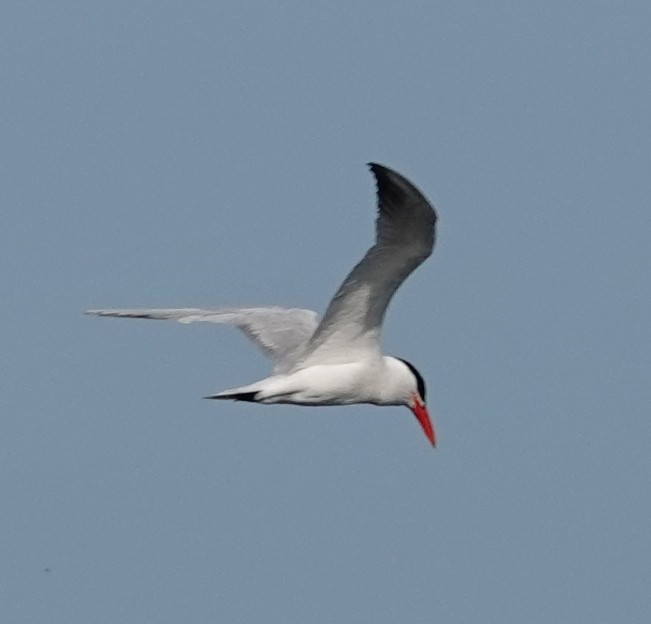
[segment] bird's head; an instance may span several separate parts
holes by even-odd
[[[424,380],[416,368],[409,362],[400,358],[396,358],[408,369],[409,375],[407,385],[407,395],[405,398],[405,403],[414,414],[419,422],[426,436],[433,446],[436,446],[436,435],[429,416],[425,401],[426,399],[426,388]]]

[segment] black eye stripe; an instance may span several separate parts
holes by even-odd
[[[417,382],[418,391],[424,403],[426,400],[426,386],[424,380],[420,374],[414,366],[409,362],[401,358],[397,358],[407,366],[415,377]]]

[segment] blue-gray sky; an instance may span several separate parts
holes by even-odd
[[[647,622],[651,608],[650,332],[651,10],[648,2],[234,2],[6,2],[0,24],[2,333],[0,471],[0,619],[7,623],[338,622],[483,624]],[[371,159],[398,168],[438,205],[440,229],[435,255],[401,288],[389,311],[384,336],[386,351],[413,360],[429,382],[429,400],[441,446],[432,451],[407,409],[364,406],[340,408],[266,407],[201,401],[202,395],[264,376],[267,364],[237,333],[226,328],[83,317],[87,307],[275,304],[323,309],[341,279],[373,239],[374,183],[364,164]]]

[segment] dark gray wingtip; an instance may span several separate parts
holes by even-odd
[[[368,162],[367,166],[374,175],[378,181],[382,178],[383,179],[388,179],[392,175],[402,177],[391,169],[379,163],[373,162]]]
[[[386,166],[379,163],[374,162],[370,162],[366,164],[378,180],[384,180],[405,181],[409,185],[411,185],[406,178],[396,171]]]
[[[376,178],[377,191],[378,199],[380,204],[384,203],[396,206],[404,203],[421,202],[430,207],[436,220],[436,215],[432,206],[423,193],[406,178],[395,170],[375,162],[369,162],[367,165]]]
[[[385,169],[387,168],[383,165],[379,163],[373,162],[370,162],[366,163],[370,170],[373,171],[376,169]]]
[[[372,162],[367,164],[376,179],[377,193],[380,200],[387,199],[394,203],[398,203],[405,200],[409,192],[410,183],[406,180],[398,173],[383,165]]]

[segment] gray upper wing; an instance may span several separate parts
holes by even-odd
[[[87,310],[87,314],[102,316],[167,320],[175,320],[182,323],[204,322],[233,325],[239,329],[274,362],[274,372],[283,372],[291,368],[298,353],[302,351],[318,325],[318,316],[316,312],[304,309],[273,307],[253,307],[249,308],[221,308],[211,309],[189,308],[167,309],[105,309]]]
[[[375,163],[368,164],[376,179],[377,187],[378,214],[376,222],[376,242],[345,279],[331,301],[323,318],[307,347],[308,359],[338,360],[353,357],[355,352],[379,349],[378,339],[385,312],[392,296],[405,279],[432,253],[435,237],[436,213],[424,195],[408,180],[393,170]]]

